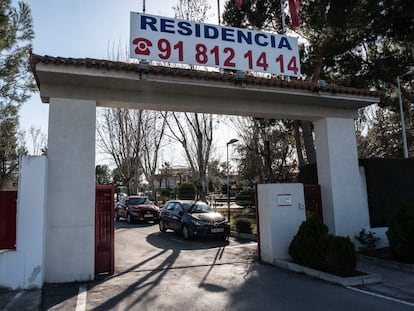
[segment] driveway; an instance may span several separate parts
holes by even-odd
[[[198,240],[186,241],[172,231],[160,233],[157,225],[137,224],[129,225],[119,220],[116,224],[115,238],[116,242],[115,255],[116,274],[90,283],[54,285],[50,283],[43,288],[43,310],[192,310],[207,310],[211,311],[228,310],[391,310],[412,310],[411,306],[367,295],[287,271],[256,261],[257,244],[249,241],[241,241],[231,238],[228,242],[212,240]]]

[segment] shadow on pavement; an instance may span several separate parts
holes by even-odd
[[[62,308],[64,303],[65,309],[69,306],[76,308],[77,297],[79,290],[79,285],[86,283],[84,282],[80,283],[60,283],[62,284],[45,283],[42,289],[42,310],[58,310]]]
[[[148,243],[157,248],[164,249],[192,250],[208,249],[220,247],[224,247],[229,245],[229,241],[222,240],[215,238],[203,238],[187,240],[183,239],[178,233],[172,232],[159,232],[153,233],[148,235],[146,239]],[[171,244],[171,241],[176,242]]]
[[[158,266],[148,272],[142,277],[137,279],[133,282],[124,290],[120,293],[109,298],[99,306],[90,310],[113,310],[119,303],[119,302],[133,294],[137,290],[145,288],[142,295],[133,301],[131,301],[129,306],[125,306],[127,310],[140,302],[145,296],[156,288],[161,281],[165,274],[167,274],[169,269],[172,267],[179,255],[179,250],[173,250]],[[109,278],[112,279],[119,277],[129,272],[136,270],[140,266],[170,251],[164,250],[125,271]]]

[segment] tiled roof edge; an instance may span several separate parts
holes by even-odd
[[[36,78],[39,87],[39,82],[36,75],[35,65],[39,63],[48,64],[81,67],[100,69],[134,72],[138,73],[142,72],[137,63],[129,63],[117,61],[104,60],[89,58],[77,58],[57,57],[45,55],[43,56],[31,53],[30,58],[30,67]],[[188,78],[234,82],[240,81],[234,73],[226,71],[224,73],[195,70],[162,66],[148,66],[147,73],[174,76],[179,76]],[[252,75],[247,75],[245,82],[248,85],[253,85],[274,87],[303,90],[308,91],[317,92],[318,90],[316,83],[293,79],[289,81],[278,78],[266,78],[256,77]],[[385,94],[380,91],[372,91],[365,89],[361,89],[331,85],[326,85],[322,90],[327,93],[376,97],[380,97]]]

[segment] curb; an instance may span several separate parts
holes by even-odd
[[[338,284],[345,287],[352,286],[357,286],[373,284],[380,283],[382,282],[381,276],[376,274],[368,274],[359,276],[351,277],[341,277],[324,272],[299,265],[289,261],[279,259],[275,259],[273,263],[277,266],[281,268],[289,270],[295,272],[304,274],[308,276],[326,281],[331,283]]]
[[[391,261],[374,257],[359,254],[358,253],[357,258],[363,262],[371,263],[379,265],[388,268],[414,274],[414,264],[409,264]]]

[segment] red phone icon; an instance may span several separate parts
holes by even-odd
[[[152,45],[151,41],[147,39],[143,38],[135,38],[132,43],[138,46],[135,49],[135,53],[139,55],[150,55],[150,51],[149,47],[153,46]]]

